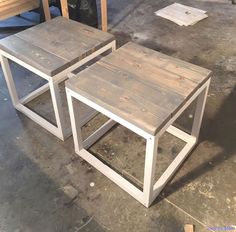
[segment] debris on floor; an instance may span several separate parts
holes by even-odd
[[[70,185],[67,185],[62,188],[62,189],[65,194],[71,199],[75,199],[77,197],[78,193],[78,192],[74,187]]]
[[[90,184],[90,187],[94,187],[95,185],[94,181],[93,183],[92,181]]]
[[[78,228],[75,228],[75,232],[79,232],[80,231],[85,227],[93,220],[93,215],[90,219],[89,217],[89,220],[83,224],[83,225]]]
[[[71,162],[70,164],[66,165],[66,169],[67,169],[70,175],[73,175],[75,171]]]
[[[194,229],[194,225],[190,224],[185,224],[184,228],[184,232],[194,232],[195,230]]]
[[[175,3],[155,12],[156,15],[162,17],[171,21],[174,22],[180,26],[186,26],[193,25],[202,20],[208,17],[208,16],[206,13],[206,11],[199,9],[191,7],[177,3]]]

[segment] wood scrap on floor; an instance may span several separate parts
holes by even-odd
[[[184,228],[184,232],[194,232],[195,230],[194,229],[194,225],[190,224],[185,224]]]
[[[155,12],[156,15],[162,17],[171,21],[174,22],[180,26],[188,26],[193,25],[202,20],[208,17],[208,16],[206,13],[206,11],[199,9],[191,7],[177,3],[175,3]]]

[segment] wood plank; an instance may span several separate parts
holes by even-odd
[[[0,20],[6,19],[13,16],[32,10],[39,7],[39,1],[37,0],[11,0],[7,1],[4,1],[0,2]]]
[[[51,19],[51,17],[49,5],[49,0],[42,0],[43,10],[44,10],[45,20],[47,21]]]
[[[53,23],[57,23],[57,21],[60,21],[63,25],[68,27],[69,26],[74,33],[78,36],[82,33],[83,34],[87,36],[96,40],[98,40],[101,42],[105,40],[110,40],[110,43],[114,38],[114,36],[109,33],[104,32],[93,27],[71,20],[68,20],[62,17],[58,17],[54,19],[53,18]]]
[[[68,62],[38,47],[36,47],[26,41],[23,40],[16,35],[13,35],[8,37],[1,40],[0,45],[0,49],[1,49],[30,65],[49,75],[54,75],[54,72],[57,73],[63,70],[67,64]]]
[[[209,16],[205,14],[207,11],[192,7],[177,3],[173,3],[174,7],[176,7],[177,11],[183,13],[180,16],[181,20],[183,21],[185,26],[193,25],[197,23],[199,21],[203,19],[208,17]],[[188,14],[185,13],[188,12]],[[187,14],[187,18],[186,16]]]
[[[5,8],[3,7],[7,7],[8,8],[12,6],[19,6],[23,3],[28,2],[32,3],[36,3],[38,2],[39,4],[39,1],[35,0],[37,1],[33,0],[8,0],[4,1],[0,1],[0,4],[1,10]]]
[[[152,56],[152,62],[150,63],[140,57],[135,56],[133,51],[129,52],[125,46],[103,58],[96,63],[68,81],[67,80],[66,86],[109,111],[128,121],[147,132],[154,135],[160,130],[167,120],[168,120],[177,112],[189,97],[196,92],[201,82],[204,82],[203,74],[198,80],[193,81],[178,74],[173,71],[168,71],[166,68],[167,57],[156,65]],[[154,56],[155,50],[150,55],[159,58],[158,54]],[[193,67],[194,69],[202,71],[201,68]],[[205,79],[208,79],[208,72],[206,72]],[[132,44],[134,50],[136,45]]]
[[[135,103],[133,105],[139,106],[139,110],[138,111],[142,112],[142,114],[146,113],[159,118],[160,116],[165,115],[166,117],[167,110],[162,107],[160,107],[152,102],[153,101],[148,101],[145,97],[133,92],[128,89],[124,89],[118,85],[117,84],[113,84],[109,79],[104,78],[104,76],[97,76],[93,75],[93,71],[91,69],[87,71],[85,70],[83,73],[80,77],[84,77],[84,78],[88,84],[88,87],[92,90],[90,91],[91,93],[95,90],[91,88],[91,84],[93,84],[97,87],[99,87],[95,84],[100,84],[104,93],[104,99],[108,98],[112,101],[111,97],[115,100],[117,100],[129,104],[130,101],[133,101]],[[112,97],[112,93],[110,97],[106,96],[106,91],[104,91],[104,88],[109,89],[109,88],[118,92],[118,98],[116,99],[116,96]],[[79,84],[74,85],[80,89],[80,84]],[[134,107],[130,105],[130,108]],[[114,106],[114,104],[111,105]]]
[[[90,55],[94,52],[106,45],[114,40],[114,36],[74,21],[61,17],[56,18],[18,33],[14,35],[13,39],[10,37],[5,38],[3,44],[1,40],[0,42],[2,50],[6,50],[10,53],[9,51],[11,47],[15,50],[12,51],[16,56],[16,57],[25,61],[34,67],[39,67],[41,71],[42,71],[49,75],[54,75]],[[34,51],[40,51],[40,55],[46,55],[45,59],[52,58],[51,63],[55,61],[55,65],[50,64],[48,67],[46,63],[45,64],[37,65],[37,57],[35,57],[36,60],[31,60],[23,56],[29,56],[24,51],[24,47],[21,46],[25,46],[25,50],[30,48]],[[19,51],[15,51],[17,50],[16,36],[20,42],[19,43]],[[61,66],[58,68],[59,62],[60,61]],[[5,43],[8,47],[4,48]],[[33,58],[32,53],[30,58]]]
[[[156,106],[163,109],[173,112],[185,99],[183,96],[167,89],[162,86],[155,84],[150,83],[147,78],[141,79],[137,76],[130,72],[126,72],[112,65],[101,62],[97,62],[97,64],[90,67],[90,70],[93,72],[89,74],[97,77],[101,77],[105,80],[109,80],[112,84],[117,86],[125,90],[130,92],[134,95],[138,95],[143,98],[150,102],[154,107]]]
[[[0,0],[0,6],[8,5],[14,2],[16,2],[16,0]]]
[[[59,23],[54,25],[51,23],[52,19],[50,22],[43,25],[39,27],[40,26],[33,27],[29,29],[17,34],[17,36],[25,40],[29,43],[42,49],[44,49],[51,53],[68,61],[73,61],[78,59],[79,60],[83,58],[82,55],[86,56],[86,52],[91,48],[95,41],[89,39],[89,38],[80,34],[79,37],[77,33],[73,34],[70,28],[66,27],[62,24]]]
[[[68,1],[66,0],[60,0],[62,12],[62,16],[68,19],[69,19],[68,3]]]
[[[178,6],[181,8],[185,9],[186,10],[190,10],[200,13],[207,13],[207,11],[203,10],[198,8],[192,7],[178,3],[174,3],[173,5]]]
[[[22,6],[22,4],[25,4],[26,3],[30,5],[32,4],[32,0],[23,0],[17,1],[15,0],[13,1],[0,3],[0,12],[2,12],[6,10],[14,9],[14,8],[18,7],[18,8]]]
[[[120,49],[115,53],[114,53],[100,61],[117,67],[117,68],[126,72],[131,72],[137,76],[140,79],[148,81],[152,85],[158,85],[162,87],[186,97],[197,87],[197,84],[189,80],[179,76],[173,73],[171,73],[158,67],[147,62],[144,62],[140,59],[136,59],[131,55],[128,54],[122,55],[122,49]]]
[[[186,26],[193,25],[203,19],[207,17],[208,17],[205,13],[207,12],[196,8],[186,6],[178,3],[174,3],[154,13],[157,15],[172,21],[173,22],[174,22],[181,26],[183,25]]]
[[[184,24],[184,22],[177,17],[178,12],[174,12],[174,11],[170,9],[166,10],[165,8],[158,11],[154,13],[156,14],[156,15],[169,20],[173,22],[174,22],[180,26],[183,26]]]
[[[104,33],[95,29],[95,30],[80,23],[69,20],[62,17],[59,17],[50,21],[16,34],[21,38],[36,46],[46,50],[51,53],[61,58],[69,61],[71,65],[77,62],[87,56],[91,54],[100,48],[112,41],[114,37],[108,33]],[[43,40],[41,39],[43,36]]]
[[[173,105],[170,105],[166,107],[164,104],[159,104],[162,103],[155,95],[157,95],[157,91],[156,90],[153,96],[150,95],[151,92],[153,92],[151,88],[147,86],[142,86],[142,83],[135,82],[135,77],[128,82],[129,81],[123,79],[119,79],[119,75],[116,75],[116,77],[109,72],[101,66],[100,67],[97,65],[95,65],[89,69],[89,71],[84,71],[83,76],[92,77],[102,81],[104,83],[110,84],[112,87],[117,88],[128,93],[132,96],[139,100],[139,103],[143,103],[145,106],[149,107],[149,111],[151,111],[155,116],[156,112],[156,108],[162,115],[162,112],[167,112],[165,111],[171,112],[172,109],[173,111]],[[176,95],[172,96],[170,95],[171,100],[174,100],[173,96],[177,97]],[[139,91],[135,91],[135,86],[138,90]],[[182,98],[182,95],[178,97]],[[142,111],[145,112],[144,108]],[[157,102],[159,100],[159,103]]]
[[[123,52],[127,52],[133,56],[144,61],[152,64],[174,73],[175,73],[191,80],[197,83],[199,83],[199,81],[205,80],[205,78],[210,76],[212,72],[209,70],[198,66],[179,59],[172,57],[168,56],[164,54],[142,46],[130,42],[125,45],[124,45],[122,50]]]
[[[107,24],[107,0],[101,0],[101,14],[102,30],[105,32],[107,32],[108,27]]]
[[[190,224],[186,224],[184,227],[184,232],[194,232],[194,225]]]
[[[98,78],[89,74],[92,71],[87,70],[79,74],[79,78],[73,78],[66,82],[66,86],[82,95],[83,96],[126,120],[130,122],[151,134],[155,135],[158,128],[161,127],[164,122],[169,119],[170,115],[166,110],[157,106],[154,107],[150,102],[143,98],[119,87],[118,86],[106,81],[102,78]],[[91,88],[91,86],[95,86],[95,88]]]

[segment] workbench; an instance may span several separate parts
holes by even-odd
[[[3,20],[20,14],[40,7],[40,1],[38,0],[0,0],[0,20]]]
[[[108,19],[107,18],[107,0],[101,0],[101,26],[103,31],[106,32],[107,32],[108,27],[107,24]],[[60,0],[62,12],[62,15],[67,18],[69,18],[68,5],[67,0]],[[49,9],[49,4],[48,0],[42,0],[43,7],[44,9],[45,19],[47,20],[51,19],[51,17]]]
[[[0,20],[3,20],[23,13],[32,10],[39,8],[42,4],[45,17],[46,20],[52,19],[51,18],[49,7],[49,0],[0,0]],[[102,29],[103,31],[107,31],[107,0],[101,0],[101,13]],[[67,0],[61,0],[61,5],[62,13],[64,17],[69,18],[68,8],[67,4]]]

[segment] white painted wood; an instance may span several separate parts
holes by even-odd
[[[82,126],[86,124],[95,117],[98,113],[97,111],[93,110],[92,110],[87,114],[82,117],[83,118],[77,119],[81,122],[80,123]],[[70,128],[66,128],[64,132],[64,137],[67,138],[72,135],[72,131],[71,126]]]
[[[63,131],[64,132],[66,128],[65,121],[65,117],[62,106],[62,101],[59,88],[59,84],[58,83],[54,83],[51,81],[49,81],[49,84],[50,90],[53,106],[54,111],[57,125],[58,128],[61,133],[61,138],[62,136],[64,141],[64,138],[65,140]]]
[[[206,88],[203,90],[197,98],[197,103],[195,111],[194,120],[193,124],[192,129],[191,135],[197,138],[198,139],[201,126],[204,112],[207,98],[207,96],[210,84],[210,80],[209,82],[208,80]]]
[[[61,134],[58,129],[58,128],[51,123],[49,122],[45,119],[40,116],[28,108],[21,104],[17,104],[15,108],[19,111],[26,115],[28,117],[35,122],[54,135],[63,140],[62,136],[61,138]]]
[[[75,77],[76,77],[76,74],[75,74],[71,72],[72,73],[68,73],[67,76],[68,79]]]
[[[99,105],[93,102],[79,94],[75,92],[70,90],[71,89],[66,88],[67,93],[70,92],[71,96],[72,96],[85,104],[91,107],[97,111],[100,112],[105,115],[109,118],[112,119],[120,124],[134,132],[142,137],[146,138],[146,139],[150,137],[149,133],[143,130],[129,122],[111,112],[105,109]]]
[[[124,178],[98,159],[90,153],[84,149],[83,149],[79,151],[76,151],[76,153],[93,166],[111,180],[137,200],[143,204],[144,204],[143,197],[143,192],[137,188]]]
[[[166,184],[189,154],[197,142],[202,121],[204,111],[208,92],[210,83],[210,78],[200,89],[196,95],[192,97],[195,99],[197,98],[197,103],[191,135],[189,135],[175,127],[171,126],[167,129],[167,132],[169,132],[173,134],[177,137],[187,142],[185,146],[170,165],[159,179],[154,186],[154,197],[158,195],[162,190]],[[189,102],[185,104],[189,105]]]
[[[83,59],[75,64],[66,69],[60,73],[54,76],[53,77],[53,81],[56,82],[60,83],[61,82],[68,78],[67,75],[78,68],[92,60],[100,55],[105,52],[110,50],[113,51],[116,45],[116,43],[117,42],[113,41],[112,42],[106,45],[100,49],[88,56]]]
[[[163,130],[155,136],[149,134],[132,124],[112,113],[95,103],[87,99],[74,91],[67,88],[66,89],[73,133],[76,153],[118,185],[146,207],[149,207],[154,200],[187,157],[196,144],[197,140],[196,135],[199,131],[205,105],[206,98],[210,83],[210,79],[202,86],[196,92],[166,125]],[[85,150],[87,148],[99,139],[112,126],[115,121],[143,137],[147,140],[144,173],[144,179],[143,192],[138,189],[113,170],[91,154]],[[156,164],[158,141],[159,137],[166,131],[179,138],[187,143],[177,156],[157,181],[154,185],[155,168]],[[72,102],[78,100],[91,107],[97,111],[102,113],[111,119],[95,132],[88,139],[83,142],[81,134],[81,127],[76,107],[77,106]],[[171,125],[179,116],[197,97],[198,99],[197,109],[195,115],[193,130],[191,135]]]
[[[111,45],[112,47],[112,51],[115,51],[116,49],[116,40],[114,40]]]
[[[14,82],[10,68],[9,64],[8,59],[3,56],[1,56],[1,62],[3,71],[5,78],[9,91],[12,102],[15,107],[19,102],[19,100],[18,96]]]
[[[32,92],[26,96],[20,99],[21,104],[23,104],[23,105],[28,103],[42,94],[49,90],[49,84],[47,83],[45,84]]]
[[[117,124],[116,122],[111,119],[109,120],[98,129],[84,141],[83,140],[83,145],[84,149],[87,149],[95,143],[105,134],[116,124]]]
[[[112,119],[110,120],[93,134],[92,137],[88,138],[89,140],[82,142],[81,127],[79,119],[80,118],[78,113],[79,109],[75,108],[77,107],[74,102],[76,99],[86,104],[87,103],[81,100],[81,96],[70,89],[66,88],[67,98],[69,109],[71,121],[73,135],[75,148],[76,153],[79,155],[89,163],[114,182],[124,190],[128,192],[133,197],[147,207],[147,203],[144,199],[144,193],[137,188],[132,184],[98,159],[84,149],[84,146],[88,147],[92,143],[96,141],[113,126],[116,122]],[[89,106],[93,108],[91,104],[87,104]],[[98,110],[96,107],[94,109]],[[154,136],[149,136],[149,138]],[[149,142],[149,147],[151,147]],[[147,158],[148,160],[148,155]]]
[[[155,12],[156,15],[164,18],[176,23],[177,24],[181,26],[186,26],[193,25],[202,20],[208,17],[208,16],[206,13],[206,11],[191,7],[177,3],[175,3],[166,7]]]
[[[183,9],[186,10],[190,10],[194,12],[200,13],[204,13],[202,14],[207,13],[207,11],[197,8],[192,7],[185,5],[177,3],[172,4],[175,6],[179,6],[178,7]]]
[[[11,60],[18,64],[34,73],[39,76],[49,81],[51,78],[51,77],[42,72],[35,68],[31,66],[17,58],[9,54],[4,51],[0,50],[0,54],[5,57],[9,59],[10,60]]]
[[[70,91],[66,91],[68,107],[69,108],[69,112],[71,124],[72,131],[74,143],[75,149],[75,151],[79,152],[80,151],[83,149],[83,144],[81,128],[82,127],[81,123],[79,119],[80,119],[78,110],[75,105],[75,100],[72,96]]]
[[[92,119],[98,114],[98,112],[94,110],[90,110],[92,111],[90,112],[79,120],[81,120],[81,125],[85,125],[87,123]]]
[[[208,92],[211,79],[210,79],[197,91],[198,92],[191,97],[193,98],[189,100],[183,108],[184,109],[186,109],[191,103],[191,102],[197,98],[197,103],[191,135],[189,135],[186,133],[173,126],[169,126],[166,131],[183,140],[187,142],[187,143],[174,160],[159,179],[155,184],[154,187],[154,194],[153,198],[155,199],[155,197],[159,194],[170,179],[178,169],[179,167],[184,161],[195,145],[196,145],[199,134],[206,102],[207,94]],[[182,110],[176,114],[179,115],[182,113]]]
[[[71,135],[71,128],[65,128],[65,119],[58,87],[59,83],[60,83],[68,78],[68,74],[98,56],[105,52],[110,50],[112,51],[116,49],[116,44],[115,40],[110,43],[70,67],[58,74],[52,77],[47,75],[39,70],[31,66],[17,58],[9,54],[4,51],[0,50],[1,60],[2,65],[7,84],[14,107],[43,127],[62,140],[64,140]],[[19,100],[8,62],[8,58],[13,61],[34,73],[39,76],[47,80],[49,83],[39,88],[20,100]],[[57,124],[57,127],[23,105],[26,104],[46,91],[49,87],[52,98],[53,106]],[[98,113],[96,112],[92,112],[81,121],[85,124]]]
[[[144,178],[143,190],[144,194],[144,205],[147,207],[149,207],[152,202],[153,197],[153,193],[154,179],[156,163],[157,153],[158,142],[155,136],[150,136],[146,141],[146,150],[145,159]]]
[[[167,132],[182,140],[186,142],[188,142],[192,140],[196,139],[196,138],[181,130],[177,128],[172,125],[171,126],[170,125],[168,129],[167,127],[166,133]]]
[[[144,204],[143,197],[143,192],[127,181],[125,178],[118,174],[113,170],[90,153],[84,149],[84,145],[87,146],[94,142],[107,132],[107,130],[114,126],[116,122],[112,120],[110,120],[107,122],[89,137],[88,140],[82,141],[81,127],[79,119],[79,110],[75,103],[75,99],[72,93],[75,93],[66,88],[67,97],[67,101],[69,106],[69,110],[74,141],[75,149],[76,153],[106,176],[131,195],[143,204]]]
[[[174,115],[173,116],[166,124],[158,133],[157,136],[160,137],[176,120],[186,109],[198,96],[204,89],[208,87],[209,88],[210,83],[210,79],[205,83],[190,97],[179,111]]]
[[[196,140],[194,141],[195,140],[188,142],[185,146],[180,152],[174,160],[168,167],[162,175],[155,184],[153,190],[153,201],[156,197],[162,190],[170,179],[175,173],[178,169],[179,167],[182,163],[187,157],[190,152],[193,148],[196,143]]]

